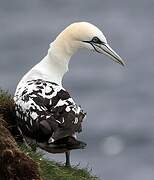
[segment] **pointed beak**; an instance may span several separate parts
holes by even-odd
[[[125,66],[126,65],[122,58],[106,43],[101,43],[103,44],[92,44],[95,50],[96,51],[102,54],[104,54],[108,56],[114,61],[122,65],[123,66]]]

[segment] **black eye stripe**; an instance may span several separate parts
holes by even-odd
[[[105,44],[97,37],[93,37],[92,40],[88,41],[84,41],[82,42],[90,43],[101,44]]]
[[[100,44],[102,43],[100,39],[97,37],[93,37],[91,41],[91,42],[95,43]]]

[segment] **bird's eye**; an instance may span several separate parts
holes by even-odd
[[[93,43],[97,43],[100,44],[101,42],[101,40],[97,37],[93,37],[92,41]]]

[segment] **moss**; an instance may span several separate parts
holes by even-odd
[[[15,140],[12,136],[8,129],[5,127],[7,127],[7,123],[4,121],[3,117],[0,117],[0,179],[3,180],[28,180],[32,179],[35,180],[40,180],[40,172],[37,164],[33,159],[29,157],[18,148]]]

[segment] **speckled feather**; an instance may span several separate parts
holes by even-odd
[[[55,83],[41,79],[37,79],[35,80],[30,80],[19,86],[17,90],[14,98],[16,106],[16,113],[18,121],[18,125],[23,135],[34,139],[39,142],[44,142],[51,143],[59,139],[63,138],[67,136],[73,136],[77,132],[81,132],[82,128],[81,129],[81,124],[85,115],[83,111],[80,106],[77,106],[66,90],[61,86]]]

